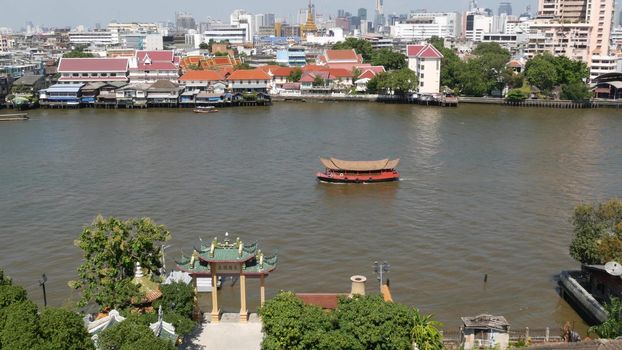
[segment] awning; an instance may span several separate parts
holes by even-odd
[[[386,159],[371,161],[349,161],[341,160],[334,158],[327,159],[325,158],[320,158],[320,160],[325,167],[332,170],[355,171],[375,171],[387,169],[395,169],[399,163],[399,159],[392,160]]]

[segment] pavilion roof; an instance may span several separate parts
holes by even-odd
[[[199,249],[194,248],[197,252],[200,259],[206,262],[245,262],[254,258],[257,252],[257,244],[256,242],[246,246],[241,240],[237,239],[232,243],[227,240],[220,242],[215,238],[210,245],[201,245]]]
[[[267,274],[275,270],[278,262],[278,256],[274,255],[266,257],[265,258],[261,252],[258,259],[256,263],[249,266],[245,266],[243,270],[243,275],[258,275]]]

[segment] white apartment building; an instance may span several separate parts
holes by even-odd
[[[253,39],[256,32],[254,23],[256,18],[251,14],[242,9],[236,9],[230,16],[230,25],[239,28],[245,29],[245,42],[253,42]]]
[[[407,40],[419,41],[427,39],[433,36],[437,36],[442,38],[457,37],[460,33],[460,16],[456,13],[452,12],[446,13],[429,13],[415,12],[410,14],[410,18],[403,22],[398,22],[390,28],[391,37]]]
[[[465,13],[465,22],[464,31],[466,39],[470,40],[474,42],[481,42],[484,34],[493,32],[493,17],[479,12],[474,11],[470,11]]]
[[[69,33],[69,39],[70,43],[78,45],[83,45],[106,46],[115,45],[119,44],[119,37],[118,33],[109,31],[75,31]]]
[[[242,28],[234,26],[228,25],[211,25],[203,34],[203,41],[208,42],[212,39],[217,42],[228,40],[232,45],[241,45],[246,42],[247,34],[246,28]]]
[[[618,68],[618,63],[620,62],[620,58],[613,56],[592,56],[592,59],[590,67],[590,80],[592,80],[599,76],[599,75],[607,73],[616,72]]]
[[[159,50],[163,50],[163,34],[153,34],[139,33],[135,32],[133,33],[124,33],[120,34],[120,43],[123,48],[130,48],[140,50],[148,50],[152,51]]]
[[[443,56],[433,45],[429,44],[423,45],[408,45],[407,47],[408,67],[417,74],[419,81],[419,93],[426,94],[435,94],[440,92],[440,69]]]
[[[611,45],[610,49],[613,50],[618,51],[622,51],[622,27],[618,25],[618,27],[613,28],[610,35],[610,45]]]
[[[108,31],[120,33],[125,32],[144,32],[157,33],[162,32],[162,28],[154,23],[118,23],[112,22],[107,25]]]
[[[611,28],[614,10],[614,0],[539,0],[539,6],[538,17],[530,27],[531,36],[529,42],[529,50],[528,55],[545,51],[557,55],[564,54],[571,58],[580,59],[588,64],[592,71],[591,77],[597,76],[598,72],[607,71],[612,65],[610,58],[610,48]]]

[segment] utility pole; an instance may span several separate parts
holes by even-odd
[[[39,281],[40,286],[42,287],[44,302],[44,307],[47,307],[47,303],[46,292],[45,284],[47,281],[47,277],[44,272],[42,275],[42,277]]]
[[[390,269],[390,265],[385,261],[381,262],[375,261],[373,265],[373,269],[376,274],[378,274],[377,280],[378,279],[380,283],[380,290],[382,293],[382,288],[384,280],[384,274],[388,273]]]

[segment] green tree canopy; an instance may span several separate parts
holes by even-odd
[[[136,322],[131,319],[127,319],[114,327],[109,328],[102,332],[98,338],[98,346],[100,350],[139,350],[146,349],[153,350],[175,350],[174,345],[169,341],[157,338],[149,327],[142,322]]]
[[[84,325],[81,316],[75,313],[64,309],[56,308],[47,308],[40,314],[39,325],[40,333],[46,350],[83,350],[94,349],[93,343]]]
[[[601,264],[613,260],[622,262],[622,202],[618,199],[613,199],[606,202],[596,205],[583,204],[576,207],[573,214],[572,221],[574,228],[574,237],[570,246],[570,255],[576,260],[583,264]]]
[[[207,43],[203,42],[199,44],[199,49],[203,50],[207,50],[210,49],[210,45]]]
[[[407,65],[407,59],[405,55],[399,52],[394,51],[390,49],[385,48],[381,49],[372,51],[371,64],[377,66],[384,66],[386,70],[399,70],[405,68]]]
[[[84,52],[84,51],[86,47],[84,46],[77,46],[72,50],[63,54],[63,58],[91,58],[95,56],[91,53]]]
[[[588,335],[596,335],[600,338],[609,339],[613,339],[618,337],[622,335],[622,319],[621,321],[622,304],[618,298],[614,297],[604,306],[607,313],[608,317],[606,321],[599,325],[590,327],[588,330]]]
[[[386,93],[390,91],[397,95],[404,95],[412,91],[416,91],[418,87],[418,78],[415,72],[407,68],[404,68],[396,71],[384,72],[379,74],[368,82],[368,90]]]
[[[283,292],[268,301],[259,311],[263,321],[264,337],[261,349],[270,350],[318,350],[341,349],[349,350],[380,349],[412,349],[413,340],[421,350],[442,350],[442,337],[437,328],[438,324],[428,316],[421,316],[417,310],[398,303],[386,302],[378,295],[340,299],[336,310],[327,313],[314,306],[305,305],[293,292]]]
[[[581,102],[589,100],[591,96],[591,92],[587,85],[581,81],[575,81],[570,83],[562,85],[562,89],[560,97],[561,99],[570,100],[577,102]]]
[[[457,75],[458,86],[462,94],[469,96],[483,96],[489,92],[491,88],[491,83],[488,77],[485,65],[484,67],[479,59],[471,59],[462,66]]]
[[[103,307],[121,308],[129,304],[131,299],[138,296],[138,287],[132,283],[135,265],[138,261],[144,269],[156,274],[162,266],[161,259],[161,245],[171,237],[170,232],[162,225],[157,225],[150,219],[146,218],[123,221],[113,217],[105,219],[99,215],[91,225],[85,228],[75,242],[76,246],[82,249],[84,260],[78,269],[78,280],[70,282],[70,286],[83,292],[78,306],[83,306],[92,301]]]
[[[372,53],[373,51],[371,43],[368,41],[363,39],[359,39],[352,37],[348,37],[345,41],[337,43],[333,46],[333,50],[353,49],[362,56],[364,62],[366,63],[371,61],[372,57]]]
[[[527,99],[528,96],[520,89],[513,89],[508,92],[506,96],[506,100],[509,102],[521,102]]]
[[[299,82],[302,76],[302,69],[300,68],[294,68],[290,73],[287,79],[288,81],[293,82]]]
[[[543,92],[548,93],[557,85],[559,78],[557,70],[553,62],[552,55],[548,54],[545,54],[536,56],[527,62],[525,69],[525,77],[530,84],[535,86]]]
[[[314,87],[321,87],[325,86],[325,81],[320,75],[316,75],[314,78],[312,85]]]

